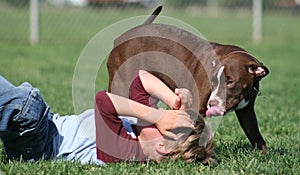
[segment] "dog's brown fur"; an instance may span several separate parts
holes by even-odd
[[[149,71],[159,78],[173,90],[177,87],[184,87],[189,89],[193,95],[193,104],[192,108],[198,110],[201,116],[205,116],[208,100],[212,91],[211,82],[211,77],[215,76],[218,70],[221,66],[225,66],[224,72],[225,76],[231,71],[229,65],[233,60],[229,60],[233,58],[247,68],[246,73],[251,69],[259,67],[263,68],[265,72],[260,76],[253,74],[241,77],[247,84],[247,88],[243,89],[241,87],[235,96],[227,92],[227,96],[234,98],[244,98],[250,102],[245,108],[235,111],[241,125],[252,145],[266,152],[267,148],[264,140],[259,131],[254,108],[254,104],[259,86],[259,80],[270,72],[265,66],[243,49],[239,47],[231,45],[224,45],[207,41],[177,27],[161,24],[151,24],[161,9],[158,8],[148,19],[143,25],[134,28],[126,32],[115,40],[114,47],[110,54],[107,64],[109,75],[109,91],[124,96],[128,96],[128,89],[135,71],[141,69]],[[229,103],[229,98],[225,100],[227,104],[226,110],[232,110],[238,102],[233,102]],[[211,66],[214,59],[216,65]]]

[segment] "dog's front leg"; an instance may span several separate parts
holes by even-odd
[[[235,112],[239,121],[239,122],[243,129],[245,133],[253,147],[257,148],[263,151],[263,153],[266,153],[267,151],[267,147],[265,141],[262,136],[259,130],[259,129],[256,116],[254,109],[254,104],[256,96],[256,94],[252,94],[250,98],[250,103],[244,108],[240,110],[236,110]]]

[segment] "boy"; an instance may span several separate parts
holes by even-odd
[[[177,95],[170,90],[161,82],[155,76],[141,70],[132,85],[130,97],[134,100],[142,103],[153,95],[157,97],[162,97],[164,102],[172,108],[178,110],[160,110],[149,107],[147,103],[141,104],[125,98],[102,91],[96,94],[95,109],[86,111],[78,116],[76,115],[61,117],[57,114],[50,113],[49,108],[43,100],[38,89],[34,88],[28,83],[24,83],[20,86],[16,87],[0,76],[0,138],[2,139],[6,153],[9,159],[20,159],[34,161],[41,159],[55,159],[60,158],[68,160],[77,160],[83,163],[89,163],[102,164],[105,162],[127,161],[132,160],[144,161],[149,159],[157,161],[167,155],[174,154],[178,144],[171,145],[172,141],[166,142],[168,139],[161,134],[177,140],[177,136],[169,130],[181,127],[194,129],[193,122],[185,111],[177,109],[184,109],[187,103],[181,103],[189,97],[187,91],[179,89]],[[156,125],[148,126],[137,126],[133,129],[129,127],[125,128],[118,116],[120,115],[133,116]],[[129,136],[126,131],[131,129],[136,131]],[[147,98],[145,98],[140,94],[146,94]],[[187,140],[186,137],[178,140]],[[205,154],[204,159],[210,156]],[[126,148],[121,151],[122,146]],[[212,141],[211,136],[208,141]]]

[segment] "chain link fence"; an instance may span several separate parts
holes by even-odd
[[[217,14],[220,18],[224,12],[237,13],[246,13],[251,16],[253,0],[170,0],[166,1],[156,0],[39,0],[38,11],[39,16],[38,21],[38,31],[39,43],[52,44],[62,43],[65,44],[84,44],[99,31],[109,25],[117,21],[122,19],[140,15],[147,15],[159,4],[163,4],[170,9],[178,10],[187,14],[191,13],[190,9],[205,11],[209,14]],[[0,35],[2,43],[15,43],[26,44],[30,43],[30,0],[0,0]],[[286,14],[291,15],[299,15],[300,0],[262,0],[263,6],[263,13],[270,13],[276,15]]]

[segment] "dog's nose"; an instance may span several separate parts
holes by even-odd
[[[218,100],[214,99],[210,100],[209,101],[209,105],[210,107],[217,106],[219,104]]]

